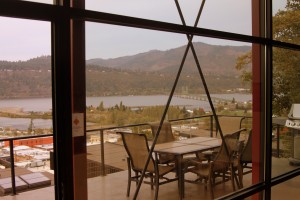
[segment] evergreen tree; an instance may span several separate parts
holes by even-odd
[[[104,104],[102,100],[97,108],[97,110],[102,111],[104,111]]]

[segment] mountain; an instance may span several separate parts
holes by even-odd
[[[144,95],[167,94],[170,92],[185,51],[186,46],[182,46],[177,48],[164,51],[154,50],[130,56],[126,56],[112,59],[95,59],[87,60],[86,75],[86,90],[87,96],[129,95]],[[51,56],[42,56],[25,61],[18,61],[14,62],[4,61],[0,61],[0,98],[51,97]],[[233,90],[240,87],[244,87],[239,78],[239,72],[235,69],[235,65],[237,57],[245,53],[252,48],[248,46],[219,46],[200,43],[194,43],[195,50],[210,91],[213,93],[221,93],[228,90]],[[193,56],[190,50],[186,58],[184,66],[176,89],[176,93],[193,94],[198,94],[204,92]]]
[[[94,66],[105,67],[117,69],[137,71],[135,70],[150,72],[158,71],[168,73],[177,72],[183,57],[186,46],[182,46],[177,48],[166,50],[167,51],[152,50],[148,52],[141,53],[134,55],[121,57],[110,59],[100,59],[102,58],[91,59],[86,61],[87,67]],[[235,65],[237,57],[252,49],[250,46],[228,46],[212,45],[198,42],[193,44],[200,64],[203,71],[207,74],[221,75],[226,74],[234,76],[240,73],[235,69]],[[0,61],[0,69],[19,70],[24,70],[28,69],[33,70],[50,70],[51,66],[51,56],[42,56],[40,57],[34,58],[27,61],[18,61],[14,62],[4,61]],[[184,72],[189,73],[195,73],[197,70],[194,58],[190,49],[185,61]]]
[[[173,72],[177,72],[181,62],[186,46],[182,46],[180,47],[164,51],[155,50],[130,56],[126,56],[117,58],[109,59],[93,59],[87,60],[87,65],[97,65],[106,67],[110,67],[118,69],[137,70],[152,72],[151,71]],[[223,46],[211,45],[203,43],[197,42],[199,43],[193,43],[201,67],[206,74],[225,74],[237,75],[238,71],[235,69],[235,65],[237,57],[252,49],[250,46]],[[184,68],[186,73],[190,72],[193,73],[197,71],[196,64],[190,49],[185,62]]]
[[[51,68],[51,57],[49,56],[41,56],[39,57],[33,58],[26,61],[8,61],[0,60],[0,70],[50,70]]]

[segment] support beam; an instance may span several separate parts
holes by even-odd
[[[86,112],[86,99],[85,82],[86,84],[85,75],[85,22],[80,19],[71,19],[71,51],[72,85],[72,110],[73,122],[72,120],[73,128],[72,132],[73,138],[73,160],[74,192],[74,200],[87,200],[87,159],[86,155],[87,151],[86,146],[86,134],[85,130]],[[85,0],[71,0],[71,7],[85,9]],[[80,127],[77,127],[76,120],[78,121]]]

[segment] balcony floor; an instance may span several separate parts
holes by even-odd
[[[127,171],[123,171],[107,175],[104,177],[97,177],[88,179],[88,199],[91,200],[97,199],[106,200],[119,200],[123,199],[126,200],[132,199],[136,186],[132,181],[132,186],[130,198],[126,198],[127,180]],[[289,199],[295,199],[299,194],[300,176],[276,186],[272,190],[272,199],[280,199],[284,198]],[[33,190],[20,193],[15,196],[8,195],[1,197],[1,200],[30,200],[35,199],[54,200],[54,186]],[[205,190],[204,185],[185,183],[185,200],[204,199],[210,199],[209,192]],[[179,199],[177,187],[177,182],[173,182],[165,185],[160,186],[159,195],[159,199],[170,200]],[[277,175],[284,172],[282,170],[288,171],[295,168],[287,164],[287,159],[274,159],[273,173]],[[143,183],[137,199],[153,199],[155,190],[151,191],[150,186]],[[215,186],[215,198],[232,192],[231,182]],[[249,174],[244,176],[244,186],[251,186],[251,174]],[[187,174],[187,178],[196,176],[191,174]]]

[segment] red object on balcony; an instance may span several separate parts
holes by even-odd
[[[44,137],[40,138],[35,138],[20,140],[14,140],[14,145],[18,146],[23,145],[31,147],[33,147],[37,145],[41,145],[52,144],[53,142],[53,137]],[[9,141],[5,141],[4,146],[7,147],[9,146]]]

